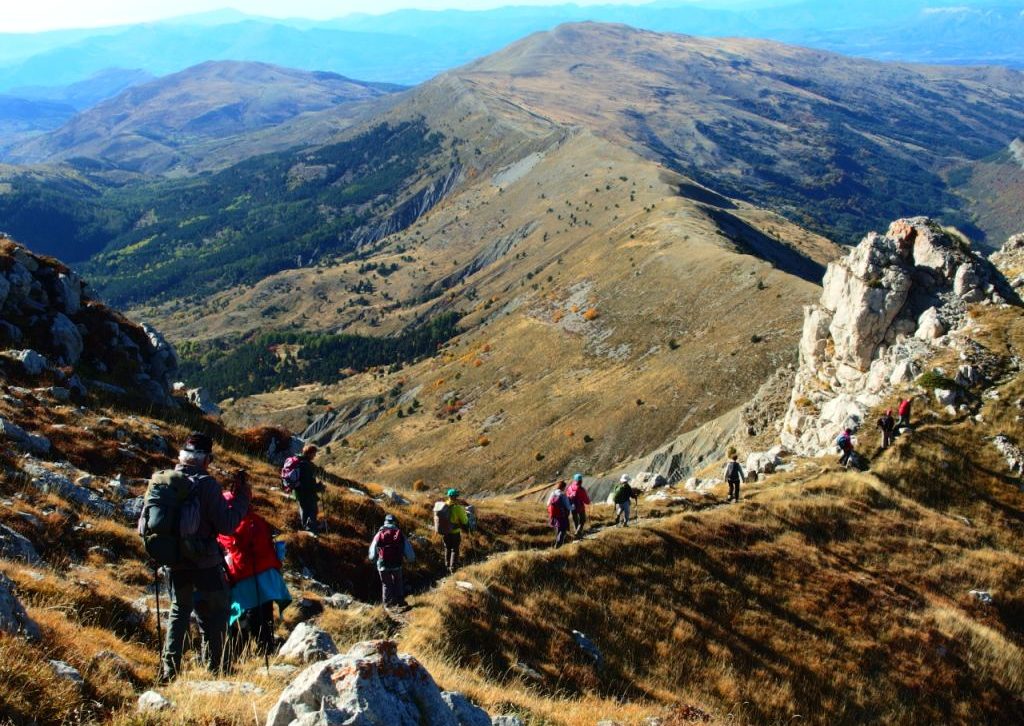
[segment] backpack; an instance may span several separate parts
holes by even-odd
[[[442,501],[435,502],[433,511],[434,515],[434,529],[436,533],[443,535],[451,534],[452,530],[450,515],[450,510],[446,502]]]
[[[144,496],[142,511],[139,522],[139,530],[147,554],[158,564],[164,566],[175,566],[196,555],[200,550],[195,536],[199,525],[199,511],[196,479],[176,470],[160,470],[152,476]]]
[[[397,567],[401,565],[404,558],[404,536],[400,530],[396,528],[383,528],[379,531],[377,545],[378,559],[387,567]]]
[[[477,527],[477,517],[473,505],[466,504],[464,507],[468,520],[467,529],[471,532],[476,531]]]
[[[740,481],[740,466],[738,462],[730,460],[727,465],[726,474],[726,482],[734,484]]]
[[[292,493],[297,489],[301,479],[301,458],[298,456],[291,456],[286,459],[280,472],[280,477],[284,493]]]
[[[628,501],[631,495],[631,489],[627,483],[621,483],[613,490],[612,497],[612,501],[616,504],[623,504]]]
[[[845,452],[846,448],[850,445],[850,438],[844,433],[838,436],[836,440],[836,446],[840,452]]]

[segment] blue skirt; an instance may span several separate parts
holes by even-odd
[[[230,625],[234,623],[245,611],[259,606],[268,602],[277,602],[282,611],[292,600],[286,584],[279,570],[272,568],[238,582],[232,588],[232,610],[230,620]]]

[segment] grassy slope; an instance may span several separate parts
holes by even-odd
[[[647,704],[648,713],[665,704],[695,703],[724,723],[785,724],[797,717],[810,723],[1011,723],[1024,718],[1024,559],[1020,547],[1024,530],[1024,494],[987,438],[999,431],[1021,432],[1013,403],[1024,394],[1024,379],[1017,376],[981,409],[985,424],[927,413],[918,430],[876,459],[871,474],[844,473],[812,462],[750,488],[744,505],[670,517],[634,531],[617,531],[569,550],[510,555],[471,569],[466,576],[487,588],[473,593],[444,588],[431,596],[405,637],[405,645],[451,682],[467,683],[470,694],[490,703],[509,701],[551,723],[584,724],[619,712],[612,699]],[[1017,311],[994,317],[986,345],[1005,354],[1021,350],[1023,327]],[[590,635],[605,655],[606,667],[596,671],[572,643],[573,627]],[[520,660],[541,673],[544,681],[526,686],[510,668]],[[984,606],[967,593],[972,589],[991,590],[995,605]],[[568,710],[565,699],[582,699]]]

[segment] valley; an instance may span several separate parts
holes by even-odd
[[[692,25],[735,28],[736,37],[673,34],[672,6],[638,7],[653,30],[589,19],[628,20],[628,8],[506,8],[478,13],[407,11],[331,22],[259,19],[234,11],[118,29],[103,37],[66,31],[0,44],[0,79],[35,78],[0,101],[0,582],[0,724],[102,723],[117,726],[386,723],[470,726],[678,726],[682,724],[998,724],[1024,721],[1024,372],[1024,71],[1012,69],[1014,19],[1002,5],[983,20],[945,5],[871,3],[858,4],[686,9]],[[253,509],[266,519],[292,603],[271,623],[268,654],[245,649],[232,672],[207,671],[192,641],[178,678],[156,680],[170,592],[138,535],[151,473],[201,454],[194,432],[210,437],[217,484],[248,471]],[[403,564],[410,607],[380,608],[382,575],[366,553],[386,514],[396,517],[414,557]],[[548,494],[576,472],[591,494],[589,531],[555,548]],[[475,526],[465,525],[463,563],[447,573],[433,504],[452,487],[474,507]],[[281,466],[314,443],[322,529],[302,523]],[[141,32],[152,54],[180,43],[182,52],[129,70],[92,68],[105,57],[130,57]],[[749,36],[751,27],[851,48],[887,62]],[[633,527],[619,527],[610,497],[625,474],[636,488]],[[901,400],[914,404],[892,445],[880,444],[879,420]],[[210,518],[179,491],[175,537],[189,537],[185,513]],[[742,497],[726,499],[726,461],[743,465]],[[899,34],[907,26],[964,37],[931,44]],[[990,55],[1003,66],[912,64],[917,56],[956,63]],[[838,464],[837,434],[848,429],[854,454]],[[481,35],[462,44],[454,31],[477,22]],[[837,16],[865,37],[837,39]],[[993,37],[984,53],[970,40],[981,26]],[[333,72],[342,55],[367,75]],[[64,75],[44,72],[61,57],[71,63]],[[583,22],[543,25],[567,13]]]

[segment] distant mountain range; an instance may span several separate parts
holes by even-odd
[[[380,15],[355,15],[331,21],[278,20],[225,11],[125,27],[0,36],[0,94],[19,87],[76,83],[108,68],[137,68],[158,76],[210,60],[242,60],[266,62],[294,68],[331,71],[355,78],[411,85],[496,50],[532,32],[549,29],[561,23],[588,20],[623,23],[657,31],[698,35],[758,37],[880,59],[962,64],[994,63],[1024,67],[1024,4],[1018,0],[839,0],[835,1],[805,0],[794,2],[761,2],[726,10],[674,1],[639,5],[507,7],[475,12],[406,10]]]

